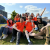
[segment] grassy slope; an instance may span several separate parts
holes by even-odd
[[[16,45],[16,41],[15,39],[13,43],[10,43],[10,42],[12,35],[9,35],[6,39],[2,40],[0,40],[0,45]],[[33,43],[33,45],[44,45],[45,44],[45,40],[40,40],[32,38],[30,38]],[[27,45],[28,41],[27,43],[27,39],[23,39],[22,36],[20,40],[20,45]],[[1,24],[0,23],[0,27],[5,25]],[[33,32],[38,33],[36,31]],[[50,28],[49,29],[50,31]],[[50,33],[50,32],[49,31],[49,33]]]

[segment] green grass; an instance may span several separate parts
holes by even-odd
[[[5,39],[4,40],[0,40],[0,45],[16,45],[16,41],[15,39],[13,43],[10,43],[11,37],[12,39],[12,34],[10,35]],[[35,39],[31,37],[30,38],[31,42],[32,40],[33,45],[44,45],[46,40],[41,40]],[[27,39],[23,39],[22,36],[20,40],[20,45],[27,45],[28,44]],[[5,25],[6,24],[2,25],[4,24],[0,24],[0,27]],[[39,31],[34,31],[36,33]],[[49,29],[50,31],[50,26]],[[50,32],[49,31],[49,33],[50,33]]]

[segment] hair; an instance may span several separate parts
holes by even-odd
[[[42,18],[39,18],[41,23],[42,23]],[[38,24],[38,21],[37,22]]]
[[[23,19],[25,18],[23,17],[19,17]]]
[[[11,22],[10,24],[9,20],[11,20],[13,19],[9,19],[8,22],[10,27]],[[13,25],[13,21],[12,21],[12,25]]]
[[[24,14],[27,14],[27,18],[28,16],[28,14],[26,13]]]
[[[21,16],[18,13],[19,17]],[[16,14],[17,15],[17,14]],[[17,16],[16,16],[17,17]]]
[[[21,13],[20,16],[21,18]]]

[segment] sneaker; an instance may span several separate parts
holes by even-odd
[[[2,38],[2,36],[0,36],[0,41]]]
[[[19,45],[19,43],[15,44],[18,45]]]
[[[49,39],[50,39],[50,37],[46,37]]]
[[[9,41],[12,42],[15,40],[15,37],[11,37],[13,38]]]
[[[28,45],[33,45],[32,42],[29,42]]]
[[[8,35],[4,35],[2,39],[8,38],[7,37]]]

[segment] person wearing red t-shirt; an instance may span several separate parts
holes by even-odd
[[[20,15],[18,14],[17,13],[14,19],[15,23],[20,21]]]
[[[20,42],[20,37],[22,33],[24,36],[23,31],[25,24],[23,17],[21,17],[20,20],[20,22],[16,22],[13,26],[12,36],[12,40],[11,38],[10,42],[13,42],[15,38],[15,37],[17,33],[17,40],[16,44],[18,45]]]
[[[33,31],[35,26],[33,22],[30,21],[32,21],[31,18],[32,20],[31,16],[28,16],[28,20],[27,20],[25,32],[26,36],[27,39],[29,44],[33,44],[32,43],[29,38],[29,36],[33,36]]]
[[[1,14],[0,15],[1,16],[7,21],[7,25],[1,27],[0,32],[0,39],[4,39],[11,33],[12,33],[12,27],[14,23],[13,22],[10,18],[9,21],[6,17]],[[4,35],[3,38],[2,37],[2,31]]]
[[[37,17],[34,17],[34,14],[32,12],[31,15],[29,16],[31,16],[33,21],[37,21]]]

